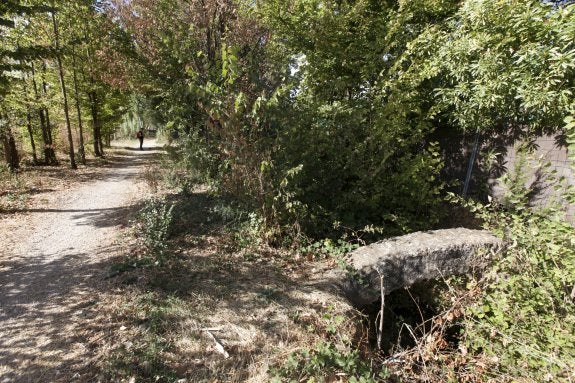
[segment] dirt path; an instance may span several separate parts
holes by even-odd
[[[23,219],[20,213],[0,219],[2,238],[0,250],[0,383],[14,382],[83,381],[82,371],[87,370],[97,357],[92,348],[95,339],[106,325],[99,316],[97,308],[110,259],[118,255],[121,243],[118,230],[141,199],[145,187],[140,176],[146,166],[159,152],[153,148],[142,152],[124,149],[111,157],[110,166],[96,171],[83,183],[73,183],[71,188],[45,194],[43,206],[34,206],[26,211]]]

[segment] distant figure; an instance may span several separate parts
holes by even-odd
[[[137,132],[136,136],[139,140],[140,144],[140,150],[143,150],[143,148],[144,134],[142,129],[141,129]]]

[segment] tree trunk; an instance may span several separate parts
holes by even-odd
[[[66,87],[65,83],[64,72],[62,63],[59,40],[59,33],[56,19],[56,15],[54,11],[52,13],[52,21],[55,39],[56,58],[57,60],[59,75],[62,93],[64,106],[64,110],[67,133],[68,138],[69,150],[70,165],[72,169],[78,169],[75,161],[75,156],[72,132],[69,114],[69,110],[68,103]]]
[[[74,46],[72,46],[73,73],[74,88],[74,92],[76,108],[78,120],[79,132],[79,150],[80,160],[82,164],[86,164],[86,159],[85,155],[83,133],[83,128],[81,112],[79,91],[78,90],[78,84],[77,73],[76,58]]]
[[[47,154],[48,161],[47,162],[48,165],[54,165],[58,164],[57,157],[56,159],[55,149],[52,138],[52,134],[50,118],[49,112],[48,108],[43,108],[43,113],[45,118],[47,131],[47,142],[48,142],[45,146],[45,150]]]
[[[93,142],[94,152],[95,156],[99,157],[103,157],[104,153],[103,150],[101,132],[101,126],[98,114],[99,106],[99,101],[97,93],[94,79],[91,66],[89,69],[89,73],[88,77],[90,85],[90,90],[88,93],[88,97],[90,102],[90,106],[92,118],[93,136]],[[93,55],[90,49],[90,46],[86,46],[86,56],[88,61],[90,62]],[[85,38],[89,41],[87,33],[85,34]]]
[[[27,117],[27,127],[28,133],[30,137],[30,142],[32,150],[33,159],[33,163],[36,165],[38,162],[35,142],[33,129],[32,124],[32,105],[28,94],[28,90],[27,75],[24,79],[24,89],[25,99],[27,110],[26,119]]]
[[[3,138],[5,157],[6,162],[9,168],[12,172],[19,168],[19,158],[14,138],[11,132],[9,131],[5,133]]]
[[[11,130],[9,126],[6,126],[2,135],[2,139],[4,150],[4,156],[6,163],[8,167],[12,172],[19,168],[19,157],[15,141]],[[0,115],[0,121],[8,122],[6,116]]]
[[[49,129],[47,121],[47,110],[43,107],[39,107],[37,111],[39,118],[40,122],[40,126],[42,134],[44,161],[45,164],[52,164],[55,157],[53,152],[52,145],[50,140]],[[41,96],[36,82],[35,75],[36,75],[33,61],[31,64],[32,76],[32,84],[36,102],[39,106],[41,103]]]
[[[46,156],[46,164],[51,165],[57,164],[57,159],[55,153],[53,141],[52,136],[52,132],[50,120],[49,111],[47,107],[43,107],[43,113],[45,118],[46,126],[45,154]],[[43,71],[42,84],[43,96],[46,97],[48,96],[48,89],[47,84],[45,79],[47,66],[43,60]]]
[[[99,119],[98,112],[98,100],[97,96],[96,91],[90,91],[89,94],[90,103],[92,116],[93,125],[94,153],[97,157],[102,157],[103,153],[101,145],[101,132]]]
[[[30,138],[31,150],[32,148],[33,163],[36,165],[38,162],[35,143],[32,125],[32,120],[30,111],[28,111],[26,116],[27,118],[27,130]]]

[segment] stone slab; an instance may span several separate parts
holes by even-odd
[[[457,228],[452,229],[418,232],[392,238],[359,248],[348,255],[346,259],[349,269],[342,287],[345,293],[355,305],[365,305],[376,301],[381,295],[380,285],[382,276],[385,295],[399,288],[408,287],[418,282],[467,273],[473,269],[482,269],[488,264],[490,253],[502,247],[502,241],[487,231]]]

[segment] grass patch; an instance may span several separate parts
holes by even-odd
[[[107,379],[114,380],[134,378],[138,381],[174,381],[180,379],[190,382],[269,382],[272,377],[269,372],[273,365],[279,368],[289,353],[304,349],[313,349],[328,332],[346,334],[347,339],[353,339],[362,321],[347,321],[355,312],[344,299],[335,295],[328,289],[323,290],[308,286],[308,271],[315,264],[307,264],[302,260],[295,262],[293,257],[283,251],[271,249],[254,242],[237,244],[237,233],[233,229],[234,218],[224,217],[217,205],[222,203],[202,190],[184,195],[167,195],[165,200],[174,206],[169,250],[161,263],[133,263],[139,257],[133,257],[113,267],[118,273],[111,279],[120,291],[121,303],[115,307],[111,317],[127,330],[120,334],[123,338],[108,360]],[[328,311],[330,316],[346,318],[346,326],[328,322],[325,316]]]

